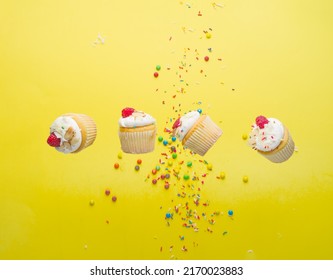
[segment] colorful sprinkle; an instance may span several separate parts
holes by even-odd
[[[153,184],[156,184],[157,182],[156,178],[155,180],[154,178],[152,181]]]
[[[243,140],[247,140],[248,136],[248,134],[244,133],[242,136],[242,138]]]
[[[207,63],[209,61],[209,57],[207,56],[205,56],[204,59]]]
[[[177,138],[174,136],[170,139],[174,142],[175,142]]]
[[[108,196],[110,195],[110,190],[108,189],[105,190],[105,195]]]
[[[206,38],[209,39],[212,37],[211,33],[206,32],[208,33],[206,33]]]
[[[115,196],[113,196],[112,199],[113,202],[116,202],[117,201],[117,197]]]
[[[139,171],[140,170],[140,166],[138,165],[136,165],[135,168],[136,171]]]
[[[119,159],[122,159],[123,155],[122,152],[119,152],[117,156]]]
[[[191,177],[187,174],[185,174],[183,177],[184,180],[187,180]]]
[[[176,159],[177,158],[177,154],[175,153],[173,153],[172,156],[173,159]]]
[[[162,142],[163,141],[163,137],[161,136],[159,136],[158,139],[159,142]]]
[[[137,161],[137,164],[141,164],[142,162],[141,158],[140,160],[139,158]]]
[[[114,166],[115,169],[118,169],[119,167],[119,163],[115,163]]]
[[[159,73],[158,72],[154,72],[154,76],[156,79],[159,75]]]
[[[208,170],[212,170],[213,168],[213,166],[210,162],[208,165],[207,163],[207,168]]]
[[[225,172],[220,172],[220,179],[225,179],[226,175]]]
[[[198,109],[197,111],[201,114],[202,113],[202,109]]]
[[[156,65],[156,70],[159,71],[161,70],[161,66],[160,65]]]
[[[90,200],[89,204],[91,205],[89,206],[94,206],[95,202],[94,200]]]
[[[190,167],[192,167],[192,162],[190,160],[188,163],[187,161],[187,166]]]
[[[233,216],[234,213],[233,210],[228,210],[228,214],[229,216]]]
[[[168,145],[168,140],[163,140],[163,145],[166,146]]]
[[[248,180],[248,176],[243,176],[243,182],[246,183],[247,183],[249,179]]]

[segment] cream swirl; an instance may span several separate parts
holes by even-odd
[[[271,151],[277,148],[281,142],[284,136],[284,127],[282,123],[278,120],[274,118],[267,118],[268,122],[263,125],[259,126],[256,124],[252,125],[253,128],[250,134],[249,145],[253,147],[254,149],[265,152]]]
[[[150,115],[141,111],[136,111],[136,110],[129,116],[125,117],[121,117],[118,122],[120,127],[124,127],[131,128],[140,127],[155,124],[156,122],[156,120]]]
[[[200,117],[200,113],[197,111],[190,111],[190,112],[181,117],[176,122],[173,127],[174,129],[173,135],[174,134],[181,142],[183,139],[189,131],[197,121]]]
[[[60,147],[55,147],[58,151],[66,154],[74,152],[81,146],[82,140],[81,130],[79,126],[76,121],[69,116],[60,116],[53,122],[50,128],[50,134],[54,133],[54,134],[60,141]]]

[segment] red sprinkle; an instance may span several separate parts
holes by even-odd
[[[154,72],[154,76],[156,79],[159,75],[159,73],[158,72]]]

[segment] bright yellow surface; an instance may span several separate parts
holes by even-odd
[[[85,1],[6,1],[2,0],[0,6],[0,116],[1,124],[0,147],[0,259],[333,259],[333,253],[333,187],[332,108],[333,78],[332,1],[257,0],[253,1],[227,0],[214,7],[211,1],[115,1],[107,0]],[[187,196],[201,194],[200,206],[195,207],[192,197],[178,198],[182,185],[187,183],[172,176],[170,190],[165,190],[160,180],[155,186],[146,177],[168,149],[156,141],[155,152],[144,155],[123,155],[122,159],[117,158],[120,148],[117,132],[117,123],[122,107],[131,106],[148,112],[158,120],[158,135],[167,136],[163,131],[166,121],[185,111],[201,108],[223,129],[224,134],[203,159],[213,165],[213,171],[206,171],[200,157],[183,152],[173,162],[176,167],[182,159],[180,174],[195,172],[206,183],[194,182],[194,191],[185,186]],[[289,129],[299,150],[284,164],[273,164],[250,149],[242,138],[258,114],[279,118]],[[57,116],[68,112],[85,113],[94,118],[98,127],[98,136],[93,146],[76,155],[63,155],[45,144],[50,125]],[[182,227],[186,201],[191,210],[197,209],[201,219],[197,223],[199,231]],[[165,220],[166,211],[181,203],[181,216],[173,211],[173,220]],[[133,169],[139,157],[143,162],[139,173]],[[157,63],[162,66],[158,79],[153,76]],[[224,180],[216,179],[222,170],[227,175]],[[105,188],[111,188],[111,197],[104,196]],[[194,163],[190,171],[185,164],[189,159]],[[232,219],[227,214],[228,209],[235,211]],[[114,162],[119,162],[120,170],[113,169]],[[242,181],[244,174],[250,178],[247,184]],[[105,40],[104,45],[97,38],[99,33]],[[119,199],[115,202],[110,201],[112,194]],[[203,59],[205,54],[211,58],[207,63]],[[213,226],[209,222],[211,217],[217,222]],[[204,31],[213,36],[207,40]]]

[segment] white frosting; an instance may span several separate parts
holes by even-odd
[[[180,118],[180,126],[177,128],[175,128],[174,134],[181,142],[185,136],[188,132],[190,130],[200,117],[200,113],[197,111],[191,111]]]
[[[253,129],[250,135],[250,140],[251,144],[255,149],[266,152],[271,151],[278,147],[282,140],[284,135],[284,127],[282,123],[278,120],[274,118],[268,118],[268,123],[263,126],[265,127],[261,129],[260,127],[255,124],[253,125]]]
[[[60,146],[55,148],[60,152],[67,153],[65,154],[74,152],[80,147],[82,140],[81,130],[76,121],[69,116],[59,116],[53,123],[50,128],[50,133],[55,133],[56,137],[61,139]],[[65,132],[70,132],[68,131],[72,131],[72,133],[67,133],[67,137]]]
[[[125,118],[121,117],[118,122],[120,127],[127,127],[132,128],[145,126],[155,124],[156,122],[156,120],[150,115],[146,113],[140,111],[136,111],[132,113],[132,115]]]

